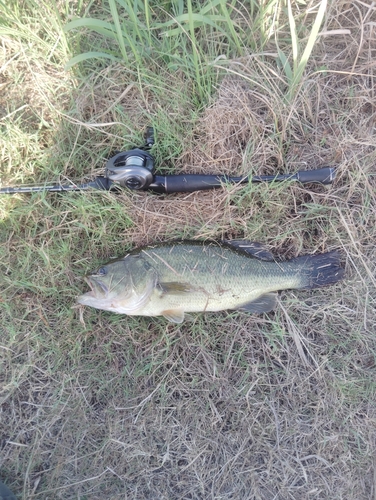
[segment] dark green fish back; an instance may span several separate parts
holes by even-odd
[[[201,282],[203,276],[207,276],[209,280],[219,281],[233,279],[241,282],[252,277],[253,281],[260,279],[277,281],[292,277],[296,280],[294,288],[303,288],[307,289],[321,287],[337,282],[343,278],[344,272],[340,265],[340,257],[337,251],[323,254],[303,256],[283,262],[277,262],[271,259],[271,254],[264,251],[260,260],[253,248],[250,253],[240,247],[237,239],[236,247],[227,243],[184,241],[157,245],[143,248],[139,251],[148,256],[153,265],[167,273],[169,281],[186,281],[190,283]],[[254,244],[258,252],[260,248],[259,244]],[[248,245],[243,245],[244,249]]]

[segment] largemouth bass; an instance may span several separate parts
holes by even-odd
[[[282,262],[276,262],[273,256],[259,244],[241,240],[233,240],[219,243],[211,242],[182,241],[169,244],[158,244],[137,249],[120,259],[108,263],[85,278],[91,290],[78,298],[78,303],[96,308],[129,315],[152,316],[163,316],[172,322],[182,323],[185,313],[228,310],[239,310],[255,313],[269,312],[276,307],[276,291],[287,289],[312,289],[335,283],[343,278],[344,270],[340,264],[340,258],[337,252],[303,256]]]

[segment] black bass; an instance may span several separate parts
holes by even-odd
[[[78,303],[96,308],[129,315],[152,316],[163,316],[172,322],[182,323],[185,313],[228,310],[240,310],[252,313],[260,313],[272,311],[276,304],[276,291],[288,289],[312,289],[335,283],[343,278],[345,270],[341,267],[339,254],[335,251],[323,254],[302,256],[283,262],[276,262],[271,254],[259,244],[242,240],[234,240],[220,243],[208,242],[184,241],[144,247],[131,252],[123,258],[108,263],[85,278],[92,290],[78,297]]]

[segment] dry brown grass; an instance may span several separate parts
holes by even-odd
[[[376,405],[375,400],[376,320],[375,69],[376,36],[374,4],[337,1],[330,5],[325,30],[348,29],[352,33],[320,37],[299,92],[291,106],[283,103],[282,73],[273,55],[245,57],[230,63],[209,106],[198,117],[183,98],[179,104],[176,95],[188,93],[187,84],[180,82],[180,91],[162,96],[160,89],[138,86],[121,66],[113,65],[89,77],[72,95],[76,106],[66,111],[58,133],[40,134],[58,155],[53,168],[69,176],[89,177],[99,172],[106,156],[114,149],[138,144],[134,129],[143,129],[146,115],[157,129],[156,157],[166,170],[235,174],[288,172],[328,164],[337,166],[337,180],[328,190],[318,186],[234,186],[214,191],[158,197],[149,193],[40,195],[2,200],[0,322],[1,387],[0,476],[22,499],[131,499],[376,500]],[[81,276],[92,267],[134,246],[176,237],[208,239],[241,236],[266,243],[280,258],[341,248],[346,268],[345,283],[316,292],[283,292],[279,310],[264,316],[228,313],[197,315],[179,327],[158,318],[128,318],[86,308],[81,324],[79,310],[70,308],[84,286]],[[38,71],[25,53],[20,59],[11,59],[15,52],[4,51],[1,64],[7,64],[3,83],[8,86],[7,113],[26,103],[52,124],[57,117],[43,98],[58,105],[49,92],[63,83],[55,68],[41,62]],[[21,150],[5,139],[1,157],[9,167],[3,174],[6,180],[19,180],[12,165],[26,164],[36,156],[43,165],[52,156],[36,148]],[[51,80],[47,88],[23,86],[24,96],[16,93],[15,77],[22,69],[28,83],[39,71]],[[20,130],[14,137],[30,138],[28,117],[15,113],[4,130]]]

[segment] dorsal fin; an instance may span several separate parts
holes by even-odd
[[[255,258],[265,261],[274,261],[274,258],[272,254],[263,244],[244,239],[237,239],[233,240],[225,240],[224,243],[236,249],[244,252]]]

